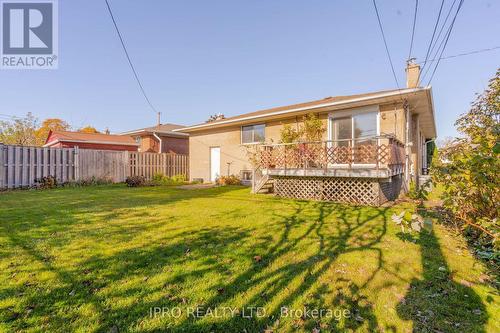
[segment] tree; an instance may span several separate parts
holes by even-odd
[[[37,145],[43,145],[47,138],[49,131],[66,131],[71,129],[71,126],[65,121],[58,118],[48,118],[43,121],[41,126],[36,131]]]
[[[78,128],[78,132],[85,133],[100,133],[97,129],[89,125],[84,127],[83,127],[79,129]]]
[[[36,130],[38,126],[38,120],[30,112],[23,118],[15,118],[11,121],[0,121],[0,142],[5,144],[22,145],[33,146],[37,144]]]
[[[479,95],[469,111],[458,119],[455,124],[458,130],[464,136],[448,143],[440,151],[440,158],[434,160],[432,173],[434,180],[442,183],[444,187],[443,197],[445,206],[464,224],[464,230],[468,233],[474,233],[477,239],[484,244],[493,244],[496,249],[500,248],[498,240],[499,228],[498,219],[500,211],[500,178],[498,174],[500,167],[499,155],[500,151],[500,68],[495,77],[491,80],[488,88],[483,94]]]
[[[292,126],[288,124],[283,126],[280,132],[281,142],[284,143],[290,143],[302,141],[310,142],[321,141],[322,137],[326,130],[321,120],[317,118],[316,114],[310,113],[303,117],[303,122],[298,129],[293,128]]]

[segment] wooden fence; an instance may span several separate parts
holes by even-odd
[[[92,177],[103,177],[111,179],[115,182],[123,182],[129,175],[141,175],[149,179],[156,173],[160,172],[170,177],[175,175],[182,174],[187,178],[189,174],[188,166],[189,162],[187,155],[145,153],[121,151],[95,150],[72,148],[47,148],[6,145],[0,144],[0,189],[22,187],[28,187],[34,185],[36,179],[46,176],[54,176],[58,182],[67,182],[88,179]]]
[[[130,165],[130,175],[142,175],[149,179],[156,173],[161,173],[170,177],[181,174],[188,177],[188,167],[189,163],[187,155],[171,154],[163,153],[159,154],[155,153],[148,153],[130,152],[130,157],[129,161]]]
[[[76,149],[76,153],[78,156],[79,166],[79,179],[88,179],[94,177],[98,178],[103,177],[111,179],[115,182],[124,182],[128,175],[129,163],[129,156],[130,152],[126,151],[91,150],[89,149]]]

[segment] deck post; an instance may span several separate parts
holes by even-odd
[[[287,161],[286,148],[288,147],[284,146],[283,145],[284,153],[283,152],[284,160],[284,173],[286,176],[287,170]]]
[[[325,156],[324,165],[324,170],[325,174],[327,173],[328,163],[328,144],[325,140],[324,147],[324,158]]]
[[[353,145],[354,147],[352,140],[349,140],[348,143],[348,150],[349,156],[348,161],[349,169],[353,168],[352,167],[352,163],[354,159],[354,154]]]

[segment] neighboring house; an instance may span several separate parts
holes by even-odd
[[[173,130],[185,128],[181,125],[171,124],[161,124],[159,125],[121,133],[121,135],[132,137],[139,146],[139,151],[144,152],[168,153],[185,154],[189,154],[189,135],[184,133],[173,132]]]
[[[60,148],[67,148],[78,147],[84,149],[113,150],[122,151],[138,151],[138,145],[132,138],[119,135],[114,135],[98,133],[88,133],[64,131],[54,131],[50,130],[45,143],[43,147]]]
[[[190,148],[190,178],[213,182],[219,175],[236,174],[252,184],[255,193],[266,187],[279,196],[299,198],[308,198],[369,204],[380,204],[385,201],[394,199],[407,189],[411,181],[418,183],[426,157],[424,148],[427,140],[435,138],[436,132],[431,87],[418,87],[420,66],[410,61],[407,68],[407,88],[347,96],[331,97],[310,102],[259,111],[174,130],[189,134]],[[299,126],[307,113],[315,113],[323,123],[326,130],[322,142],[300,143],[289,145],[280,144],[280,131],[285,123]]]

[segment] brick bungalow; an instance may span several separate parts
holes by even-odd
[[[173,130],[185,128],[185,126],[167,123],[168,124],[160,124],[155,126],[143,128],[122,133],[121,135],[133,138],[139,146],[139,151],[142,152],[171,153],[189,155],[189,134],[174,132]]]
[[[420,65],[409,61],[407,69],[407,88],[396,89],[346,96],[328,97],[321,100],[257,111],[174,130],[176,132],[189,134],[190,178],[213,182],[221,175],[238,174],[245,182],[252,183],[254,192],[274,192],[277,196],[310,199],[327,200],[377,205],[396,198],[407,190],[411,182],[420,183],[426,178],[427,162],[426,144],[437,136],[431,87],[419,86]],[[280,143],[280,132],[286,124],[298,129],[303,123],[304,115],[313,113],[321,121],[324,131],[321,141]]]

